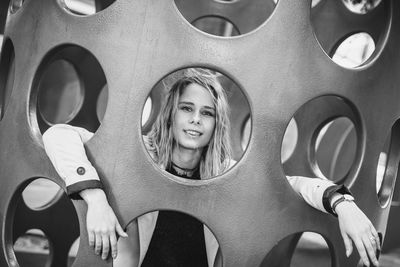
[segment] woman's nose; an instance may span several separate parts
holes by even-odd
[[[194,112],[192,118],[191,117],[191,122],[195,124],[200,124],[201,120],[201,117],[199,112]]]

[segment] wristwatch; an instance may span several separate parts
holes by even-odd
[[[340,204],[340,203],[345,201],[350,202],[354,202],[354,198],[353,196],[348,194],[345,194],[341,196],[332,203],[332,212],[333,210],[334,214],[337,214],[335,210],[338,204]]]

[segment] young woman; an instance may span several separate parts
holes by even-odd
[[[185,71],[180,79],[170,88],[159,114],[150,132],[144,139],[146,146],[154,161],[163,169],[172,174],[190,179],[207,179],[220,174],[229,169],[234,163],[231,154],[229,132],[229,109],[224,91],[214,74],[201,68],[193,68]],[[94,249],[96,254],[101,254],[105,260],[110,252],[113,258],[117,257],[117,234],[122,237],[126,236],[106,198],[96,171],[87,158],[85,153],[84,144],[94,135],[84,129],[67,125],[55,125],[44,133],[43,138],[46,152],[58,173],[66,182],[68,194],[72,197],[82,197],[88,205],[87,224],[89,243]],[[120,257],[114,261],[116,265],[125,266],[137,265],[146,266],[214,266],[217,256],[218,244],[210,230],[192,217],[176,212],[159,211],[146,214],[137,219],[137,239],[133,245],[126,241],[120,243]],[[380,249],[378,234],[369,220],[353,201],[347,189],[342,186],[338,186],[325,179],[294,176],[287,177],[294,190],[301,195],[308,204],[324,212],[329,212],[338,216],[341,233],[345,244],[347,257],[352,253],[353,241],[365,265],[369,267],[369,257],[374,264],[379,265],[374,252]],[[125,253],[121,251],[133,251],[136,246],[136,253]]]

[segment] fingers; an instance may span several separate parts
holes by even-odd
[[[113,232],[110,236],[111,253],[113,259],[115,259],[117,256],[117,250],[118,252],[117,244],[117,240],[115,232],[114,234]]]
[[[372,224],[371,222],[370,229],[371,227],[371,232],[373,236],[375,239],[376,249],[380,251],[381,251],[381,247],[379,234],[377,232],[375,228]]]
[[[344,243],[346,251],[346,256],[349,257],[352,253],[353,249],[352,242],[348,236],[347,234],[343,234],[342,232],[342,236]]]
[[[100,253],[102,245],[102,239],[100,233],[97,232],[95,235],[95,253],[96,255],[100,255]]]
[[[108,256],[110,248],[109,239],[108,233],[104,232],[102,235],[102,254],[101,256],[103,260],[106,260]]]
[[[95,236],[93,232],[94,231],[88,231],[88,236],[89,246],[92,248],[94,248],[95,244]]]
[[[126,233],[120,225],[118,222],[116,225],[116,230],[119,236],[124,237],[128,237],[127,233]]]
[[[364,246],[366,249],[368,256],[372,263],[376,266],[379,264],[375,253],[377,248],[376,245],[376,241],[374,237],[372,236],[368,237],[364,236],[363,240]]]
[[[358,251],[360,257],[364,265],[368,267],[370,266],[369,262],[370,262],[362,240],[360,239],[358,239],[354,240],[353,238],[353,240]]]

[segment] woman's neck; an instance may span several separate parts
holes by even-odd
[[[202,150],[200,149],[193,150],[191,149],[187,149],[179,147],[175,147],[173,150],[172,157],[172,162],[176,165],[182,168],[187,169],[196,169],[200,161]]]

